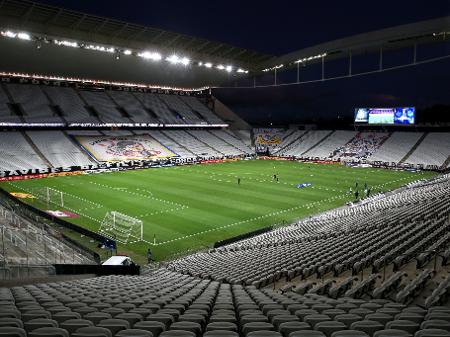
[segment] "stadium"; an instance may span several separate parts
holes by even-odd
[[[58,0],[2,0],[0,8],[0,336],[21,337],[423,337],[450,336],[450,47],[450,9],[448,4],[407,8],[392,3],[392,12],[374,23],[372,19],[382,8],[366,14],[355,9],[323,13],[313,6],[294,5],[292,13],[274,14],[270,6],[254,17],[254,6],[238,3],[240,10],[209,3],[202,6],[141,3],[135,7],[102,0],[78,3]],[[285,27],[304,26],[317,23],[306,32],[287,31]],[[353,24],[341,23],[340,14],[347,19],[361,15]],[[410,14],[400,19],[394,13],[400,8]],[[314,19],[323,15],[323,25]]]

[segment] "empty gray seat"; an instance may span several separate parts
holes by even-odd
[[[32,331],[32,332],[28,333],[28,337],[69,337],[70,335],[68,331],[64,329],[60,328],[52,327],[42,327],[44,328],[39,328]]]
[[[54,320],[49,319],[45,318],[37,318],[24,322],[24,327],[27,332],[30,332],[38,328],[47,327],[58,327],[58,323]]]
[[[338,315],[334,317],[334,320],[340,322],[344,323],[347,327],[348,328],[350,328],[351,324],[355,322],[363,320],[362,319],[362,317],[354,314],[344,314],[342,315]]]
[[[335,321],[324,321],[316,324],[315,323],[314,330],[315,330],[323,332],[327,337],[331,337],[332,333],[342,330],[346,330],[346,326],[344,323]]]
[[[385,326],[379,322],[375,321],[367,320],[363,320],[361,321],[355,322],[350,325],[350,329],[353,330],[363,331],[364,332],[371,336],[377,331],[382,330],[383,330]]]
[[[373,337],[412,337],[413,335],[403,330],[395,329],[383,329],[385,330],[380,330],[374,333]]]
[[[196,337],[196,334],[192,332],[188,331],[174,330],[170,330],[172,331],[165,331],[158,337]]]
[[[208,331],[202,335],[204,336],[202,337],[239,337],[239,334],[236,332],[220,330],[215,330],[213,331]]]
[[[133,328],[148,331],[152,333],[154,337],[156,337],[164,331],[166,330],[166,327],[164,323],[155,321],[140,321],[142,322],[137,322],[133,327]]]
[[[256,331],[274,331],[274,327],[271,323],[263,322],[250,322],[243,325],[242,330],[243,334],[246,335],[251,332]]]
[[[114,335],[121,330],[130,329],[130,325],[127,320],[126,322],[125,320],[112,318],[113,319],[107,319],[100,321],[100,323],[96,326],[105,328],[111,331],[111,334]]]
[[[81,327],[83,328],[79,328],[76,332],[71,334],[71,337],[111,337],[113,336],[110,330],[105,328],[99,327]]]
[[[352,330],[341,330],[343,331],[339,331],[332,333],[331,337],[369,337],[369,335],[362,331]]]
[[[53,314],[52,313],[52,318],[60,324],[65,321],[71,319],[81,319],[81,314],[79,313],[74,312],[70,311],[62,311],[64,312],[60,312]]]
[[[450,331],[450,321],[440,320],[426,320],[428,321],[423,321],[420,327],[422,329],[443,329],[449,331]]]
[[[387,314],[376,312],[374,313],[372,313],[365,316],[365,320],[376,321],[385,326],[387,322],[394,320],[393,316]]]
[[[279,332],[271,331],[255,331],[247,334],[246,337],[282,337],[282,336]]]
[[[323,332],[319,331],[311,330],[301,330],[299,331],[293,332],[288,336],[291,337],[326,337],[326,336]]]
[[[15,327],[0,327],[0,336],[5,337],[27,337],[27,335],[24,329]]]
[[[419,324],[411,321],[403,320],[393,320],[395,321],[388,322],[386,325],[386,329],[397,329],[405,331],[411,334],[412,336],[418,329],[419,331],[420,326]]]
[[[76,331],[80,328],[83,327],[87,327],[94,326],[93,322],[89,320],[85,319],[70,319],[61,323],[60,327],[67,330],[70,334]]]
[[[312,328],[308,323],[302,322],[284,322],[283,324],[282,322],[278,328],[279,331],[284,337],[288,337],[290,333],[297,331],[304,330],[311,330]]]
[[[116,337],[153,337],[153,334],[150,332],[145,330],[137,329],[125,329],[127,330],[122,330],[118,332],[115,336]]]
[[[170,330],[174,330],[189,331],[194,333],[197,335],[199,335],[201,333],[202,329],[201,325],[199,323],[187,321],[180,321],[174,323],[170,326]]]
[[[23,328],[23,323],[20,319],[16,318],[8,317],[3,317],[1,318],[0,319],[0,327],[14,327]]]
[[[214,323],[209,323],[206,328],[206,331],[220,330],[231,331],[237,331],[237,325],[233,323],[227,322],[212,322]]]
[[[420,330],[415,333],[414,337],[450,337],[450,332],[446,330],[442,329],[422,329],[424,330]]]
[[[112,315],[108,313],[100,312],[93,312],[83,315],[83,318],[90,321],[95,325],[99,324],[101,320],[108,319],[112,318]]]

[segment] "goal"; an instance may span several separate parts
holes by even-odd
[[[38,188],[32,193],[35,195],[49,206],[51,204],[56,205],[62,207],[64,207],[64,192],[58,190],[53,188],[48,187],[44,187],[42,188]]]
[[[138,242],[143,240],[143,224],[142,220],[114,211],[110,211],[106,213],[106,214],[101,224],[98,232],[103,235],[119,242],[123,244],[128,244]]]

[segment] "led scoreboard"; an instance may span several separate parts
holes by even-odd
[[[362,124],[394,125],[413,125],[415,122],[415,107],[396,107],[392,108],[355,108],[355,123]]]

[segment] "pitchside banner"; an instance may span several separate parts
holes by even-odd
[[[177,154],[157,141],[149,135],[138,135],[136,136],[122,136],[118,137],[108,136],[75,136],[75,138],[84,149],[94,158],[100,162],[112,162],[132,160],[149,160],[169,158],[178,156]]]

